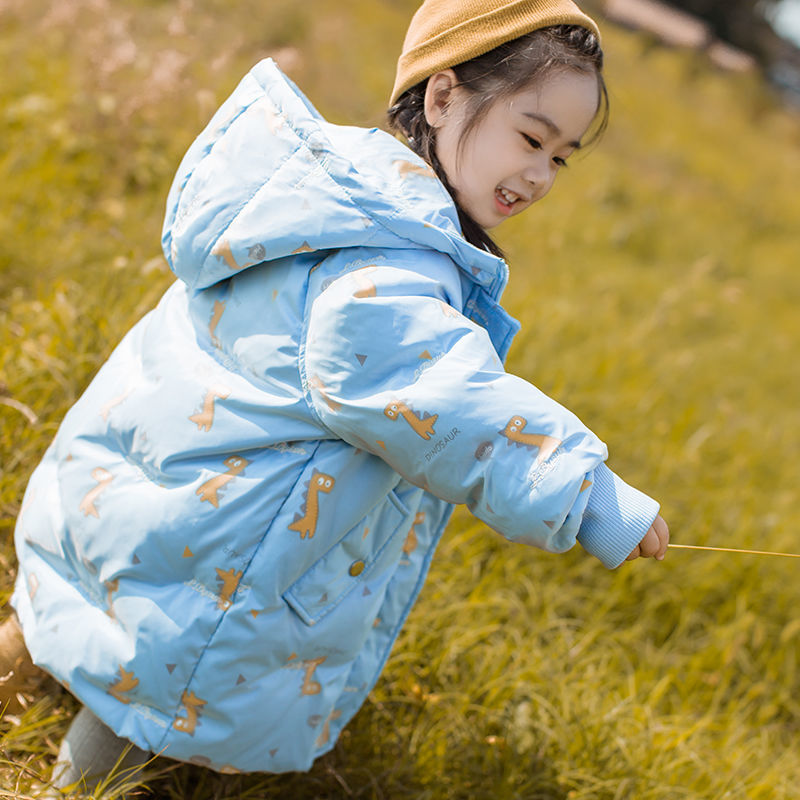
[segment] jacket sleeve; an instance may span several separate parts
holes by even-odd
[[[505,372],[486,331],[450,306],[442,283],[408,269],[385,266],[371,270],[357,270],[336,280],[311,303],[301,364],[308,400],[324,427],[336,436],[387,461],[401,476],[448,502],[466,504],[475,515],[509,539],[535,545],[551,552],[564,552],[578,541],[609,568],[617,567],[641,540],[658,512],[658,503],[622,481],[604,465],[607,448],[578,418],[523,379]]]

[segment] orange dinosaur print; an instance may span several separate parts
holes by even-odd
[[[214,300],[213,311],[208,327],[209,335],[213,345],[218,348],[221,346],[219,340],[216,336],[215,332],[223,314],[226,306],[226,301]]]
[[[308,487],[302,514],[296,514],[293,522],[288,525],[288,529],[299,532],[302,538],[313,538],[315,533],[319,515],[319,492],[330,493],[335,484],[335,479],[330,475],[314,470],[310,479],[306,485]]]
[[[219,504],[218,491],[237,476],[241,474],[250,462],[241,456],[235,455],[227,458],[223,461],[223,465],[229,468],[226,473],[217,475],[202,484],[196,491],[196,495],[201,496],[201,501],[209,501],[215,508],[219,508]]]
[[[397,420],[401,415],[415,432],[423,439],[429,440],[435,432],[434,425],[438,418],[438,414],[430,415],[426,413],[422,418],[418,417],[406,404],[398,400],[394,400],[387,405],[384,410],[385,416],[392,420]]]
[[[115,579],[112,581],[105,581],[104,584],[107,594],[107,606],[106,613],[111,619],[116,620],[116,616],[113,610],[113,594],[119,590],[119,579]]]
[[[375,297],[377,293],[376,284],[366,276],[368,273],[374,271],[376,267],[364,267],[357,270],[353,273],[354,280],[359,284],[359,288],[353,293],[353,297],[360,298]]]
[[[301,690],[301,695],[315,695],[320,693],[322,688],[320,683],[313,678],[315,670],[326,660],[327,656],[322,656],[317,658],[308,660],[303,660],[302,665],[304,672],[304,678]]]
[[[85,516],[91,515],[99,519],[99,514],[95,505],[95,502],[103,491],[105,491],[113,479],[113,475],[102,467],[98,467],[92,470],[91,475],[99,484],[89,491],[84,497],[79,506],[79,510],[83,512]]]
[[[536,461],[537,464],[544,462],[549,458],[561,443],[560,439],[544,434],[523,433],[528,421],[519,415],[511,418],[503,430],[498,433],[507,438],[509,446],[513,443],[522,446],[535,448],[539,450]]]
[[[110,400],[101,408],[100,415],[104,421],[107,421],[111,411],[115,407],[121,404],[131,393],[134,389],[130,388],[122,394]]]
[[[241,268],[234,258],[230,244],[227,239],[220,239],[211,250],[211,254],[224,261],[231,270],[237,270]]]
[[[39,587],[39,581],[37,577],[34,573],[30,573],[27,577],[28,594],[31,600],[34,600]]]
[[[338,412],[341,408],[341,404],[331,399],[327,393],[325,385],[317,375],[315,375],[309,380],[309,385],[313,388],[317,390],[332,412]]]
[[[126,705],[130,703],[130,698],[123,695],[130,692],[138,686],[139,682],[138,678],[135,678],[133,671],[128,672],[119,664],[118,671],[120,677],[117,681],[111,684],[107,689],[107,693],[111,695],[120,702]]]
[[[408,533],[402,549],[403,553],[407,556],[411,554],[416,548],[418,544],[418,540],[415,529],[416,525],[421,524],[425,519],[425,512],[417,512],[415,515],[414,522]]]
[[[330,739],[330,723],[340,718],[342,714],[341,710],[337,709],[333,709],[324,722],[321,733],[315,742],[315,746],[319,748],[327,744]]]
[[[307,252],[313,252],[314,248],[309,245],[307,241],[304,241],[301,246],[296,249],[292,251],[291,255],[301,254]]]
[[[230,390],[225,387],[219,386],[209,389],[205,397],[202,410],[188,417],[188,419],[198,425],[198,430],[210,431],[213,424],[214,419],[215,399],[226,399],[230,394]]]
[[[401,177],[405,178],[407,175],[412,174],[430,178],[435,178],[436,176],[432,169],[426,166],[422,166],[406,160],[393,160],[393,164],[397,169]]]
[[[193,736],[200,716],[201,716],[200,709],[208,702],[198,697],[192,692],[183,691],[181,701],[186,711],[186,717],[177,716],[173,722],[173,728],[177,730]]]
[[[457,318],[461,316],[457,310],[452,306],[445,302],[440,300],[440,307],[444,315],[451,318]]]
[[[217,607],[222,610],[227,610],[232,605],[231,598],[238,586],[243,574],[242,571],[235,572],[233,568],[226,571],[216,568],[218,579],[222,584],[220,589]]]

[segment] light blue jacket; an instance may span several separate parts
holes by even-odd
[[[574,415],[501,366],[517,325],[497,304],[507,279],[506,264],[462,239],[452,201],[424,163],[388,134],[326,123],[270,60],[250,71],[188,151],[169,195],[162,245],[178,280],[153,310],[129,332],[68,415],[29,484],[16,530],[20,567],[14,601],[32,656],[119,734],[147,749],[223,771],[304,770],[333,744],[375,683],[425,577],[433,552],[454,504],[461,503],[508,539],[560,552],[579,542],[611,568],[617,566],[640,540],[657,514],[658,504],[620,481],[605,465],[606,448]]]

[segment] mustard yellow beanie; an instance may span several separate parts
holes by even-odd
[[[586,28],[599,37],[598,25],[571,0],[425,0],[412,18],[398,63],[396,78],[390,101],[391,106],[407,90],[433,74],[481,55],[504,43],[541,28],[554,25],[573,24]]]

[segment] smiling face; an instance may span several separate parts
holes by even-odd
[[[532,86],[494,102],[486,114],[462,140],[470,109],[466,89],[459,87],[452,69],[434,74],[429,80],[425,100],[425,113],[429,124],[436,129],[436,153],[461,207],[484,229],[492,228],[509,217],[520,213],[547,194],[559,170],[576,149],[598,111],[599,93],[597,76],[593,73],[564,70],[548,74]]]

